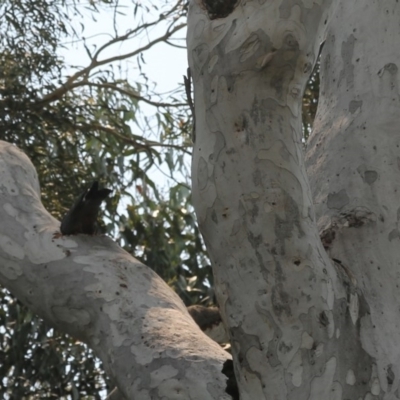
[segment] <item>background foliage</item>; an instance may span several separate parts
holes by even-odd
[[[173,46],[185,44],[176,40],[184,35],[186,6],[184,0],[145,2],[126,0],[123,5],[119,0],[66,1],[62,0],[7,0],[0,4],[0,139],[16,144],[28,154],[38,171],[44,205],[56,218],[61,218],[78,194],[96,178],[114,192],[105,205],[102,230],[113,237],[127,250],[157,272],[181,297],[187,305],[198,303],[207,305],[213,302],[211,268],[195,220],[190,201],[190,183],[188,171],[191,146],[191,117],[181,86],[167,96],[161,96],[146,75],[145,53],[162,41]],[[0,397],[6,399],[101,399],[112,386],[107,380],[99,362],[85,345],[53,329],[33,314],[4,289],[0,290]],[[85,21],[103,12],[111,13],[115,30],[96,46],[90,46],[85,38]],[[318,72],[314,73],[305,94],[304,105],[304,132],[307,137],[315,113],[319,87]],[[59,51],[73,41],[79,42],[87,51],[89,62],[83,66],[71,66],[61,56]],[[122,33],[118,31],[118,17],[124,13],[132,19],[132,29]],[[134,45],[125,53],[113,53],[112,48],[133,40]],[[124,74],[125,62],[135,60],[135,73]],[[161,27],[162,33],[152,37],[147,34],[156,26]]]

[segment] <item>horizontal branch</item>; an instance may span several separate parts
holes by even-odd
[[[36,172],[28,157],[14,146],[5,142],[0,142],[0,178],[2,185],[0,192],[0,283],[47,322],[59,329],[87,343],[102,361],[105,369],[126,399],[230,399],[225,392],[226,378],[221,372],[223,363],[231,357],[214,342],[202,333],[190,316],[181,300],[154,272],[127,253],[108,237],[81,235],[54,237],[61,224],[44,209],[40,199],[40,190]]]

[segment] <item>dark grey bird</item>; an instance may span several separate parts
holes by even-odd
[[[98,181],[94,181],[91,187],[83,192],[63,218],[61,224],[60,230],[62,235],[67,235],[84,234],[93,235],[97,233],[97,220],[98,214],[102,201],[106,199],[112,191],[112,190],[106,188],[100,189],[98,187]]]

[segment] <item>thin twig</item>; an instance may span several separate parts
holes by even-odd
[[[109,133],[126,143],[142,149],[147,149],[151,147],[158,147],[173,148],[184,152],[189,155],[191,155],[191,152],[185,149],[185,146],[181,146],[172,144],[166,144],[154,141],[150,141],[140,137],[140,140],[142,140],[146,143],[140,143],[138,140],[132,139],[120,134],[117,130],[111,127],[98,124],[89,124],[87,125],[75,125],[77,129],[85,130],[83,129],[100,130]]]
[[[108,89],[113,90],[125,95],[147,103],[156,107],[176,107],[187,106],[187,103],[171,103],[159,102],[153,101],[142,96],[132,91],[121,88],[114,84],[106,82],[104,83],[99,83],[87,82],[83,84],[86,86]],[[74,88],[78,86],[74,85]]]
[[[84,85],[88,83],[88,76],[91,71],[97,67],[117,61],[129,58],[139,54],[147,50],[159,42],[165,41],[176,32],[186,26],[186,24],[180,24],[170,31],[145,45],[132,52],[121,55],[108,58],[99,61],[97,59],[101,51],[108,47],[111,44],[118,42],[122,37],[115,38],[98,49],[94,55],[89,65],[68,78],[66,82],[62,85],[46,95],[37,102],[41,104],[51,102],[59,99],[72,88]],[[80,82],[76,82],[80,77],[84,77]]]

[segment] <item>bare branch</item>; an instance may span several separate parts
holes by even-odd
[[[125,34],[121,36],[117,36],[113,39],[101,46],[95,54],[94,58],[97,59],[101,52],[112,45],[116,43],[130,39],[136,35],[140,32],[149,28],[156,25],[167,18],[168,16],[173,14],[178,8],[182,0],[179,0],[176,5],[172,8],[165,14],[161,14],[158,19],[151,22],[140,25],[136,28],[129,31]],[[168,29],[167,32],[168,34]]]
[[[97,83],[87,82],[83,85],[87,86],[107,89],[111,89],[129,97],[131,97],[156,107],[172,107],[187,106],[187,103],[169,103],[153,101],[142,96],[130,90],[123,89],[112,83]]]
[[[115,43],[128,38],[133,31],[128,32],[127,34],[114,39],[108,42],[99,48],[94,55],[89,65],[71,76],[66,81],[66,82],[56,89],[42,98],[37,102],[40,104],[51,102],[61,98],[66,93],[75,87],[84,85],[88,83],[88,76],[92,70],[100,66],[129,58],[139,54],[144,51],[148,50],[156,44],[165,41],[175,33],[185,27],[187,24],[181,24],[176,26],[171,30],[169,30],[163,35],[151,41],[146,45],[139,48],[129,53],[104,59],[99,61],[97,58],[104,49]],[[140,27],[142,30],[145,25],[149,26],[153,25],[157,22],[152,22],[154,23],[145,24]],[[84,77],[81,81],[76,82],[80,77]]]
[[[81,124],[76,124],[75,127],[81,130],[97,130],[112,134],[113,135],[122,141],[126,143],[134,146],[138,149],[148,150],[148,148],[155,147],[173,148],[184,152],[189,155],[192,153],[184,148],[189,146],[181,146],[172,144],[168,144],[155,141],[151,141],[138,136],[137,139],[127,137],[119,133],[118,130],[112,127],[94,123],[92,124],[83,125]],[[141,141],[145,143],[141,143]]]

